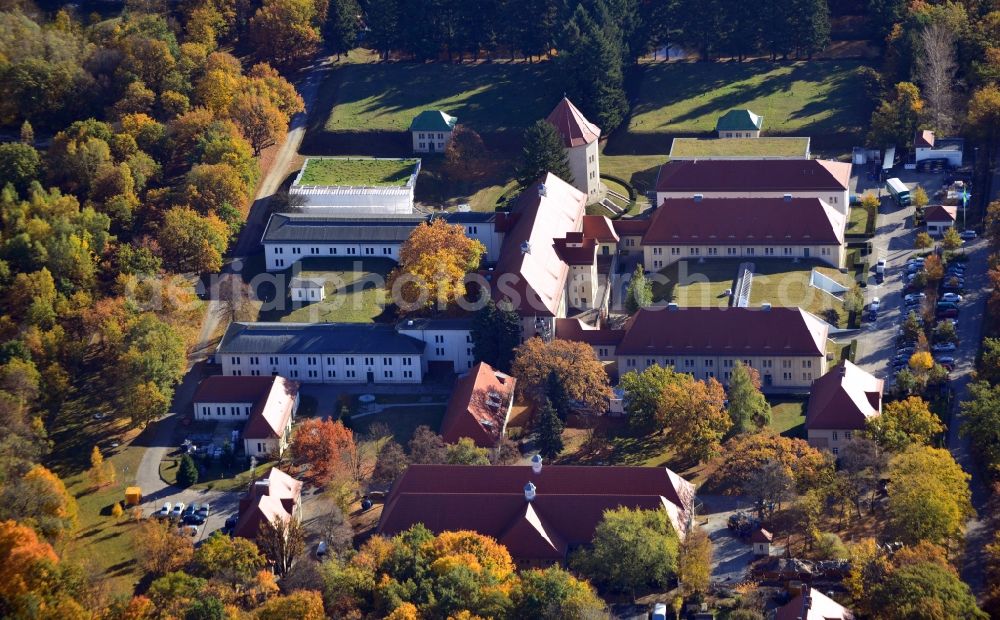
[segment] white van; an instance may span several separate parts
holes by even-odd
[[[652,620],[667,620],[667,607],[665,603],[655,603],[653,609],[651,616]]]

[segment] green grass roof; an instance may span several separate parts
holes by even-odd
[[[711,157],[758,157],[762,156],[779,157],[806,157],[809,151],[809,138],[763,137],[761,138],[714,138],[710,139],[682,138],[674,138],[670,156],[674,158]]]
[[[373,187],[378,186],[405,186],[414,172],[417,163],[416,159],[336,158],[308,158],[296,185],[300,185]]]

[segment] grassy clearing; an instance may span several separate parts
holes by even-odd
[[[669,467],[696,485],[704,481],[708,472],[708,465],[690,466],[679,461],[665,435],[656,433],[641,433],[629,428],[624,418],[598,418],[594,431],[578,428],[567,428],[564,434],[564,451],[556,460],[557,464],[576,465],[618,465],[660,467]]]
[[[867,226],[868,212],[864,207],[858,206],[852,206],[849,211],[845,234],[865,234]]]
[[[720,139],[674,138],[671,155],[673,158],[686,157],[804,157],[808,152],[809,139],[793,137],[762,137],[758,138],[734,138]]]
[[[640,199],[644,198],[645,192],[650,190],[654,187],[659,168],[668,161],[668,155],[612,155],[602,154],[600,158],[600,168],[602,173],[618,177],[630,182],[640,195]]]
[[[805,437],[804,423],[805,419],[805,400],[775,398],[771,400],[772,412],[770,428],[783,435],[791,437]]]
[[[550,63],[527,64],[523,63],[460,64],[439,63],[382,63],[378,64],[347,64],[334,70],[323,88],[332,90],[332,109],[324,125],[327,132],[406,131],[415,116],[426,109],[439,109],[458,117],[458,122],[481,133],[520,129],[547,115],[558,101],[558,94],[543,86],[550,82]]]
[[[383,313],[385,297],[384,283],[393,266],[393,261],[381,259],[362,260],[323,258],[319,259],[306,259],[301,262],[302,270],[297,274],[302,277],[323,279],[325,283],[326,299],[313,303],[293,302],[287,297],[280,308],[261,310],[257,318],[261,321],[302,322],[339,322],[362,323],[371,322]],[[282,273],[287,277],[291,278],[291,270]]]
[[[79,512],[79,526],[76,536],[68,542],[62,553],[64,558],[86,567],[89,574],[104,580],[110,595],[130,595],[141,576],[141,571],[137,565],[137,548],[134,543],[133,531],[137,525],[125,519],[117,521],[110,515],[113,502],[124,500],[124,489],[134,484],[135,474],[145,448],[128,446],[111,455],[106,455],[106,461],[113,463],[116,473],[116,482],[93,491],[85,473],[77,474],[64,479],[68,490],[77,499]]]
[[[414,431],[418,426],[426,425],[436,432],[440,429],[445,410],[445,405],[429,404],[420,406],[404,407],[388,407],[381,412],[361,417],[352,417],[350,425],[354,433],[364,435],[373,424],[380,423],[388,425],[396,442],[404,445],[411,439]]]
[[[200,466],[199,482],[190,487],[196,489],[220,491],[240,491],[247,488],[252,480],[268,472],[276,464],[272,463],[258,464],[253,473],[240,460],[225,466],[220,460],[199,461],[195,460]],[[180,461],[180,454],[166,456],[161,462],[159,468],[160,477],[169,484],[175,485]]]
[[[405,186],[414,172],[418,160],[412,159],[336,158],[308,158],[298,185],[345,186]]]
[[[814,269],[845,286],[850,286],[853,280],[851,276],[816,260],[800,260],[798,263],[783,259],[764,259],[756,258],[750,301],[751,306],[759,306],[765,301],[781,307],[799,307],[839,327],[846,327],[847,316],[841,300],[819,289],[809,285],[811,271]]]
[[[763,131],[770,134],[801,135],[845,133],[860,134],[868,120],[863,98],[856,96],[862,89],[854,70],[861,64],[855,61],[819,61],[778,63],[755,61],[742,63],[662,63],[646,65],[628,130],[639,133],[704,133],[713,131],[718,117],[730,109],[747,108],[764,117]]]
[[[730,299],[724,292],[734,286],[738,266],[742,261],[723,259],[713,259],[702,262],[683,260],[670,264],[653,277],[653,293],[655,301],[673,302],[682,307],[728,307]]]

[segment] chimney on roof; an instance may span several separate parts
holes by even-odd
[[[772,303],[766,301],[761,303],[761,310],[766,311],[770,311],[772,307]]]
[[[526,501],[531,502],[535,498],[536,492],[536,487],[533,483],[529,482],[524,486],[524,494]]]
[[[531,466],[534,474],[540,474],[542,470],[543,459],[539,454],[535,454],[531,460]]]
[[[695,194],[694,194],[693,198],[694,202],[700,202],[704,198],[703,194],[699,193]]]
[[[783,198],[785,202],[791,202],[792,198],[792,194],[788,193],[787,193],[783,195]]]
[[[523,241],[520,247],[522,254],[530,254],[531,252],[531,246],[529,241]]]
[[[538,196],[543,197],[547,196],[547,189],[544,183],[540,183],[538,187]]]

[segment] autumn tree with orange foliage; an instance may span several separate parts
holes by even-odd
[[[937,254],[932,254],[926,257],[923,270],[926,274],[928,282],[933,283],[939,282],[944,276],[944,267],[941,259]]]
[[[765,464],[772,462],[780,464],[794,479],[799,494],[824,485],[832,481],[834,473],[833,459],[828,454],[810,446],[805,440],[785,437],[768,430],[757,433],[740,435],[729,439],[724,445],[722,462],[713,477],[717,484],[725,485],[732,494],[744,494],[744,487]]]
[[[481,257],[487,251],[481,241],[469,239],[460,225],[452,225],[440,218],[416,227],[400,249],[398,267],[391,272],[387,284],[387,289],[403,314],[409,314],[428,310],[436,305],[441,309],[466,295],[465,275],[479,268]]]
[[[356,450],[353,433],[340,422],[329,419],[310,418],[301,423],[294,432],[291,443],[292,462],[303,469],[303,477],[313,485],[324,486],[336,478],[349,477],[351,459]]]
[[[80,594],[75,588],[76,580],[64,578],[64,569],[52,547],[40,538],[31,527],[11,521],[0,522],[0,617],[11,618],[41,617],[36,615],[39,609],[47,609],[51,612],[58,610],[63,614],[45,617],[84,617],[84,609],[73,599]]]
[[[54,543],[65,539],[77,526],[78,507],[75,499],[67,490],[62,480],[51,471],[40,465],[35,465],[21,478],[6,485],[0,495],[0,519],[15,519],[21,523],[32,527],[49,541]]]
[[[539,405],[547,395],[549,376],[553,375],[569,400],[577,401],[587,408],[603,411],[611,394],[606,371],[590,346],[585,343],[558,339],[547,342],[535,336],[517,347],[511,373],[518,378],[517,388],[520,395],[527,397]]]
[[[194,552],[192,542],[190,538],[168,523],[152,520],[145,520],[134,533],[135,544],[144,551],[138,558],[143,570],[156,575],[162,575],[179,569],[187,565],[191,561]]]
[[[668,438],[682,459],[700,462],[706,461],[717,455],[721,448],[721,441],[732,425],[732,421],[724,406],[726,396],[722,385],[713,378],[703,381],[696,380],[690,375],[679,375],[679,380],[665,385],[657,413],[657,422],[662,425]]]

